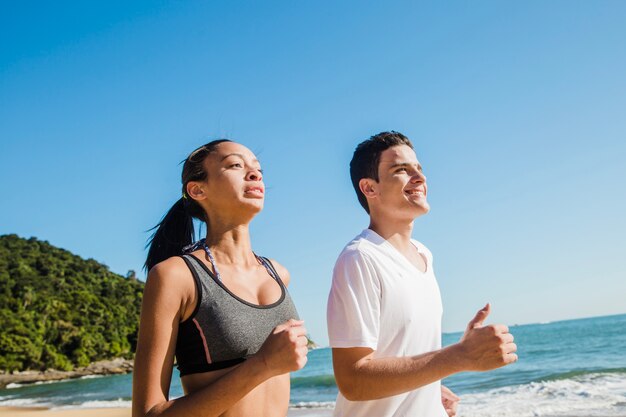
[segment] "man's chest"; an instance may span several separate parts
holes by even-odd
[[[380,312],[381,327],[401,329],[407,326],[419,326],[428,328],[435,327],[439,328],[443,309],[440,292],[434,274],[430,271],[423,273],[413,269],[405,268],[400,265],[392,265],[381,271]]]

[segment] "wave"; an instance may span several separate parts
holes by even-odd
[[[626,368],[619,368],[599,369],[581,369],[573,370],[565,372],[552,374],[537,379],[532,382],[556,381],[570,379],[574,379],[579,377],[583,377],[589,375],[600,376],[608,374],[624,374],[624,377],[626,377]]]
[[[325,402],[317,401],[313,401],[311,402],[299,402],[294,404],[290,404],[289,407],[291,409],[334,409],[335,405],[334,401]]]
[[[52,405],[52,404],[45,402],[41,399],[35,398],[18,398],[14,396],[4,396],[0,398],[0,407],[42,407],[46,408]]]
[[[589,375],[622,374],[626,377],[626,368],[615,368],[603,369],[594,368],[590,369],[580,369],[546,375],[547,376],[536,377],[530,376],[535,371],[528,371],[528,375],[523,378],[529,383],[534,382],[556,381],[574,378]],[[333,375],[315,375],[317,376],[299,377],[291,378],[291,388],[318,388],[336,387],[336,382]],[[481,384],[475,385],[472,387],[482,390],[494,387],[494,382],[490,380]],[[508,377],[502,377],[504,381]],[[522,372],[517,373],[522,375]]]
[[[115,400],[99,400],[87,401],[80,404],[73,405],[59,406],[51,408],[53,410],[84,409],[105,408],[130,408],[132,404],[131,400],[119,398]]]
[[[461,395],[459,414],[465,417],[530,417],[576,415],[584,415],[588,417],[600,416],[605,417],[626,415],[626,368],[616,368],[615,369],[598,371],[582,370],[556,374],[542,380],[513,386],[507,386],[477,393]],[[304,402],[289,404],[292,409],[316,408],[330,409],[334,408],[334,402]],[[300,386],[319,386],[321,382],[329,385],[332,379],[328,376],[300,378]]]
[[[335,387],[336,385],[335,379],[333,375],[316,375],[318,376],[300,377],[296,377],[291,379],[291,385],[292,389],[295,388]]]
[[[32,386],[43,385],[54,384],[58,384],[70,382],[74,380],[75,379],[65,379],[61,380],[38,381],[25,383],[10,383],[4,388],[7,389],[11,389]]]
[[[507,386],[461,395],[459,414],[465,417],[530,417],[576,415],[583,415],[587,417],[603,416],[604,417],[626,415],[626,368],[617,368],[598,371],[578,370],[551,375],[538,381]],[[60,396],[44,398],[23,398],[17,391],[10,390],[2,392],[7,395],[0,395],[0,406],[35,407],[52,407],[56,409],[71,409],[131,407],[130,397],[123,396],[106,400],[99,398],[95,392],[81,402],[74,394],[70,400],[76,404],[61,403]],[[332,374],[315,376],[294,378],[291,386],[307,393],[300,396],[305,400],[290,404],[290,409],[332,409],[335,404],[331,401],[307,401],[311,394],[317,396],[317,388],[333,387],[335,383]]]
[[[502,417],[507,416],[528,417],[568,415],[603,416],[617,416],[626,414],[626,376],[623,371],[608,373],[585,373],[568,378],[556,379],[548,381],[534,382],[522,385],[497,388],[486,392],[462,395],[458,414],[467,417]]]
[[[88,379],[92,379],[103,378],[107,376],[108,375],[95,374],[97,375],[86,375],[79,378],[77,378],[83,380]]]

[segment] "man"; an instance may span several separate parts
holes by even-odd
[[[332,348],[334,371],[339,391],[334,415],[350,417],[389,417],[393,416],[442,417],[455,415],[458,398],[439,383],[441,379],[458,372],[490,370],[515,362],[517,358],[513,337],[504,325],[482,326],[490,310],[489,303],[475,315],[459,343],[441,349],[441,327],[442,305],[438,286],[433,273],[432,254],[423,244],[411,238],[414,219],[429,212],[426,180],[411,143],[404,135],[394,131],[377,134],[357,146],[350,165],[351,179],[360,203],[370,216],[370,226],[347,245],[339,257],[335,266],[327,313],[330,344]]]

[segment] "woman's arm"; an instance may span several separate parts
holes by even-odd
[[[168,400],[169,388],[172,372],[178,325],[195,291],[192,277],[186,275],[187,269],[181,258],[172,258],[158,265],[150,271],[144,292],[138,341],[133,378],[133,417],[164,416],[187,416],[191,415],[216,416],[222,414],[257,386],[271,377],[299,369],[306,363],[306,331],[301,321],[291,320],[276,327],[264,343],[259,352],[225,375],[206,387],[175,400]]]

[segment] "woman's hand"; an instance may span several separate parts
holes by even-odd
[[[273,376],[282,374],[298,370],[304,367],[307,361],[307,356],[308,350],[307,346],[306,329],[303,325],[304,321],[292,319],[279,325],[273,330],[257,353],[254,357],[264,364],[267,371]]]

